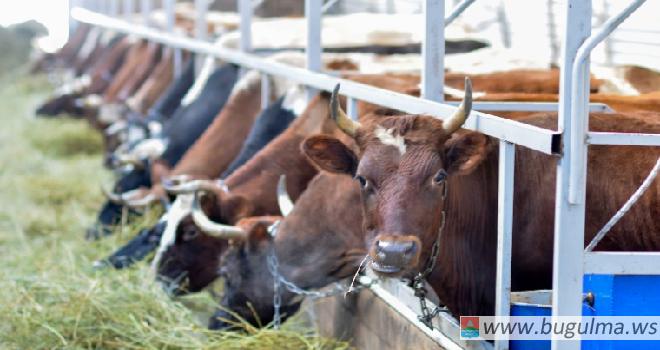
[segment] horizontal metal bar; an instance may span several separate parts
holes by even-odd
[[[519,111],[542,112],[558,112],[558,103],[538,102],[473,102],[473,110],[486,111]],[[600,103],[592,103],[589,107],[590,112],[603,113],[615,113],[615,111],[606,104]],[[445,102],[445,103],[453,106],[457,106],[461,103],[460,102]]]
[[[660,275],[660,252],[597,252],[595,253],[585,253],[584,258],[584,274],[590,274],[619,275]]]
[[[645,146],[660,146],[660,134],[650,134],[628,133],[618,133],[596,132],[589,132],[586,141],[588,145],[612,145]]]
[[[454,106],[438,103],[347,80],[340,79],[275,62],[268,62],[257,56],[235,50],[215,47],[209,43],[204,43],[191,39],[165,34],[155,30],[117,20],[79,8],[74,8],[71,15],[79,21],[136,35],[146,39],[195,52],[212,55],[232,63],[263,72],[270,75],[279,76],[319,90],[331,91],[337,83],[341,83],[341,94],[353,98],[385,107],[399,110],[412,114],[426,114],[443,120],[455,112]],[[482,132],[489,135],[551,155],[553,140],[560,132],[548,130],[482,113],[473,111],[465,125],[466,128]]]
[[[448,321],[443,325],[438,325],[438,320],[443,318],[439,315],[433,319],[433,325],[441,328],[440,330],[429,328],[418,320],[416,311],[419,307],[419,300],[413,294],[412,290],[398,280],[388,279],[378,280],[376,284],[371,284],[374,280],[370,277],[366,276],[360,276],[357,281],[366,287],[377,296],[431,339],[445,349],[469,350],[492,350],[493,346],[487,342],[481,341],[460,341],[458,325],[453,322]],[[427,300],[427,305],[431,308],[435,308],[434,304]],[[449,334],[441,330],[449,328],[453,331]],[[452,333],[456,338],[451,337]]]

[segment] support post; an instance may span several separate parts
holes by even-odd
[[[355,121],[359,120],[358,119],[358,102],[355,98],[349,97],[347,99],[347,113],[348,117]]]
[[[207,40],[208,33],[208,29],[206,15],[208,7],[208,0],[195,0],[195,38],[203,42]],[[196,76],[200,75],[206,56],[199,54],[195,56],[195,68]]]
[[[109,15],[113,18],[119,18],[120,12],[120,0],[109,0],[110,4],[110,8]]]
[[[267,108],[270,102],[270,86],[268,74],[262,73],[261,78],[261,109],[263,110]]]
[[[560,81],[559,110],[558,130],[563,133],[562,137],[561,156],[558,161],[557,174],[554,234],[553,270],[552,318],[555,323],[560,316],[581,316],[583,280],[583,254],[584,244],[583,240],[585,209],[584,200],[572,205],[569,201],[569,180],[571,172],[579,170],[571,167],[571,157],[576,155],[571,151],[574,130],[571,119],[580,117],[571,113],[571,86],[574,79],[571,68],[581,45],[589,37],[591,30],[591,22],[592,4],[591,0],[568,0],[566,6],[567,17],[565,24],[561,58],[562,66]],[[551,340],[551,346],[552,350],[577,350],[581,349],[580,336],[573,340]]]
[[[307,23],[307,43],[305,51],[306,55],[306,68],[311,71],[316,72],[321,72],[321,57],[322,45],[321,41],[322,15],[321,8],[322,4],[322,0],[305,0],[305,15]],[[317,92],[316,90],[308,87],[307,92],[308,102]]]
[[[514,192],[515,150],[515,145],[500,139],[499,167],[498,184],[498,242],[496,286],[496,304],[495,317],[508,317],[510,313],[511,275],[512,241],[512,224]],[[499,335],[494,344],[494,350],[509,350],[509,339],[508,335]],[[500,322],[505,322],[505,319],[501,319]]]
[[[152,10],[153,5],[152,0],[141,0],[141,11],[143,19],[143,24],[147,27],[151,27],[150,23],[151,23],[150,15]]]
[[[252,48],[251,31],[251,25],[253,13],[252,0],[238,0],[238,9],[240,16],[240,20],[239,29],[241,34],[240,39],[239,49],[244,52],[250,52]],[[241,68],[241,75],[245,74],[246,70],[243,68]]]
[[[124,0],[123,3],[123,7],[122,12],[124,17],[128,23],[132,23],[133,21],[133,16],[135,12],[135,5],[134,0]]]
[[[425,0],[423,9],[425,22],[425,34],[422,46],[423,67],[422,82],[422,90],[424,98],[430,100],[438,102],[444,102],[444,65],[445,43],[444,29],[445,13],[445,7],[444,0]]]

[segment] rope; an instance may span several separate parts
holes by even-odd
[[[598,233],[585,249],[585,252],[591,252],[604,236],[621,218],[639,198],[646,190],[650,185],[657,175],[660,168],[660,157],[648,176],[642,184],[628,201],[624,205],[610,220]]]

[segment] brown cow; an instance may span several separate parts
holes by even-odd
[[[477,132],[459,131],[470,109],[471,101],[469,88],[465,100],[455,114],[444,121],[423,115],[394,116],[358,123],[347,118],[334,99],[331,109],[338,126],[357,143],[359,151],[355,152],[330,135],[313,135],[303,143],[302,149],[314,164],[325,171],[352,175],[360,182],[366,240],[373,271],[380,276],[389,277],[419,273],[426,268],[435,241],[440,242],[435,267],[426,279],[454,316],[469,315],[492,315],[494,311],[497,238],[497,198],[498,140]],[[512,291],[551,288],[554,208],[557,158],[516,146],[512,268]],[[588,157],[585,242],[589,241],[635,191],[660,155],[660,150],[654,147],[591,146]],[[598,246],[598,250],[656,250],[660,248],[658,229],[660,180],[647,191]],[[626,114],[591,114],[589,126],[591,131],[660,133],[658,113],[637,112]],[[557,128],[557,114],[543,113],[518,120],[531,125],[552,129]]]
[[[445,84],[453,88],[463,90],[465,89],[465,76],[469,77],[473,84],[474,91],[485,93],[502,93],[507,92],[512,93],[537,94],[556,94],[559,92],[560,74],[560,69],[542,70],[526,70],[523,69],[504,72],[498,72],[486,74],[476,74],[470,75],[455,73],[445,73]],[[590,91],[595,94],[604,81],[600,79],[595,79],[592,73],[590,84]]]
[[[236,321],[235,314],[254,325],[259,326],[258,318],[263,325],[273,321],[273,277],[268,268],[267,257],[271,248],[280,263],[278,271],[285,279],[306,290],[318,289],[328,285],[354,276],[367,253],[364,249],[364,238],[361,227],[362,217],[359,185],[349,177],[320,174],[313,179],[292,210],[280,223],[273,238],[267,231],[268,222],[257,218],[250,218],[259,224],[250,226],[240,225],[244,232],[244,238],[235,240],[223,254],[219,264],[214,260],[197,260],[196,268],[206,270],[206,277],[211,272],[224,277],[224,294],[219,307],[209,322],[209,329],[225,329],[231,327],[231,322]],[[293,315],[299,308],[302,299],[282,286],[280,290],[283,320]],[[215,257],[222,251],[205,247],[198,252]],[[207,240],[223,240],[203,232],[197,237],[203,237]],[[194,246],[201,247],[202,240]]]
[[[281,215],[275,194],[277,181],[282,174],[286,175],[288,192],[295,201],[305,189],[308,182],[318,173],[298,151],[300,143],[305,137],[318,132],[341,135],[329,116],[327,105],[329,98],[325,93],[316,96],[309,104],[305,112],[289,126],[287,130],[270,143],[243,166],[224,181],[225,190],[211,184],[205,185],[207,195],[202,205],[203,212],[213,221],[232,226],[240,218],[250,216]],[[414,82],[415,77],[406,75],[350,75],[345,78],[368,84],[403,91]],[[392,113],[393,112],[371,104],[360,103],[358,107],[360,118],[370,118],[373,114]],[[163,261],[172,260],[178,247],[173,247],[164,252]],[[187,227],[192,223],[193,217],[186,216],[181,223]],[[190,191],[200,187],[182,185]],[[173,279],[177,276],[166,275],[167,278]],[[191,280],[196,277],[192,274],[188,274]],[[177,235],[181,235],[181,230],[177,229]],[[200,283],[190,281],[196,285]]]

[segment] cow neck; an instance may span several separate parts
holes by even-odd
[[[218,178],[240,151],[244,141],[248,136],[261,109],[261,82],[235,94],[231,95],[226,105],[212,123],[188,151],[173,171],[173,175],[201,175],[213,178]]]
[[[498,150],[493,149],[484,163],[468,175],[448,177],[447,186],[447,197],[445,201],[445,225],[439,245],[438,259],[433,270],[427,277],[427,281],[455,318],[461,315],[491,315],[494,311],[494,290],[497,240],[497,200]],[[434,235],[438,233],[439,226],[434,229]]]
[[[305,113],[295,120],[288,129],[277,137],[245,164],[227,178],[226,183],[235,194],[239,194],[254,202],[254,216],[273,215],[279,215],[279,207],[276,196],[278,180],[282,174],[286,175],[288,183],[297,184],[288,189],[289,196],[295,201],[307,187],[307,185],[318,172],[307,160],[300,150],[300,145],[306,136],[316,133],[332,133],[336,128],[333,121],[328,117],[328,102],[324,99],[320,99],[318,95],[311,102]]]

